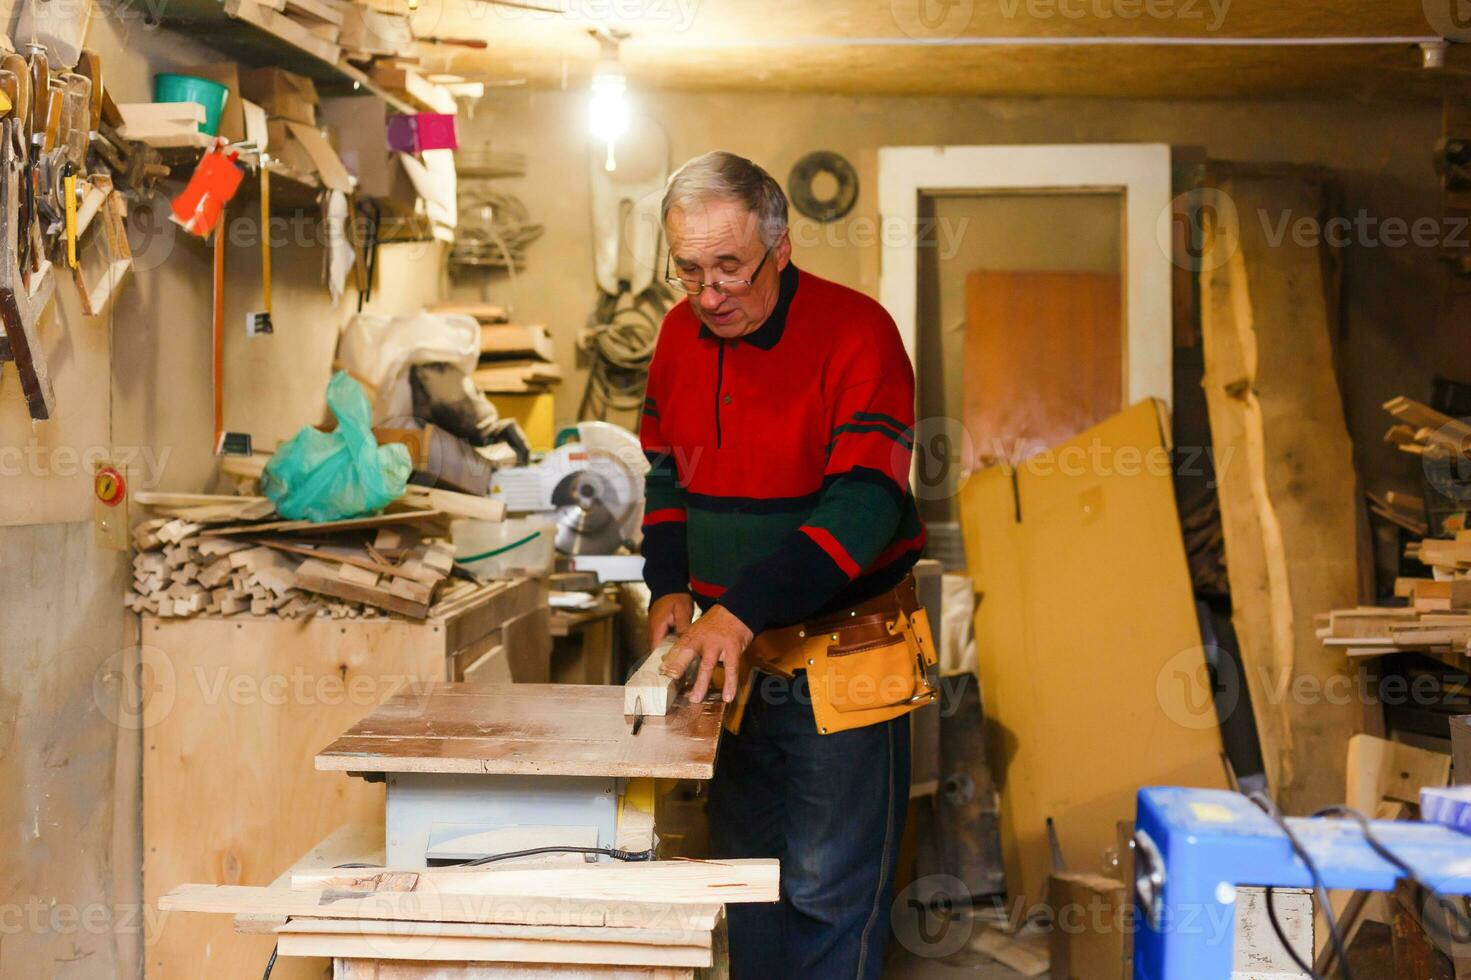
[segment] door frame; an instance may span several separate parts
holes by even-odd
[[[924,228],[919,221],[921,195],[1032,192],[1118,193],[1122,195],[1123,317],[1123,389],[1126,405],[1152,396],[1172,405],[1172,341],[1171,170],[1168,144],[1086,144],[881,147],[878,152],[879,211],[883,228],[879,300],[895,320],[912,363],[917,364],[918,249]]]

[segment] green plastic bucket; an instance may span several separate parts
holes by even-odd
[[[215,81],[191,76],[168,73],[160,73],[155,76],[154,101],[161,103],[194,102],[205,108],[205,120],[200,126],[200,131],[209,135],[217,135],[221,116],[229,94],[228,87]]]

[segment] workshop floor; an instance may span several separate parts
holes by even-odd
[[[944,958],[925,958],[900,949],[889,957],[883,973],[884,980],[984,980],[1022,980],[1024,975],[999,964],[984,955],[965,950]],[[1046,980],[1045,974],[1040,980]]]
[[[907,927],[896,918],[895,927],[887,953],[883,974],[884,980],[972,980],[1019,980],[1025,976],[1000,964],[984,954],[973,951],[964,945],[956,951],[945,956],[925,955],[926,951],[923,947],[906,946],[900,935],[914,936],[917,927],[911,924]],[[897,902],[892,913],[897,917],[906,914],[903,904]],[[936,951],[932,948],[928,952],[932,954]],[[1048,980],[1044,974],[1041,980]]]

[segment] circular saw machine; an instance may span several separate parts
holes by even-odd
[[[619,426],[599,421],[586,421],[578,424],[576,440],[562,443],[535,465],[497,470],[490,495],[505,501],[509,512],[546,514],[556,525],[555,546],[560,553],[572,555],[612,554],[624,545],[635,546],[639,540],[644,506],[644,479],[649,467],[636,436]]]

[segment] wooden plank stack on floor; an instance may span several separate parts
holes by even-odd
[[[714,966],[715,931],[723,917],[723,905],[734,902],[773,902],[779,899],[779,863],[764,860],[616,862],[564,867],[442,868],[368,874],[339,869],[303,870],[292,875],[290,887],[181,885],[159,899],[160,910],[244,915],[250,923],[285,919],[274,927],[280,956],[452,963],[555,964],[567,966],[611,966],[689,969]]]
[[[431,683],[453,677],[457,665],[501,650],[514,681],[546,679],[546,649],[506,638],[546,612],[546,585],[539,579],[516,579],[478,587],[456,580],[423,622],[389,614],[357,619],[195,616],[188,618],[141,617],[142,645],[128,651],[142,663],[123,663],[118,672],[146,680],[132,700],[115,709],[143,738],[144,890],[150,907],[162,893],[182,882],[265,886],[343,823],[376,824],[376,855],[353,843],[323,847],[314,868],[353,862],[383,863],[384,785],[317,770],[314,754],[396,692],[425,692]],[[148,980],[259,976],[275,937],[234,935],[227,919],[207,916],[168,916],[148,951]],[[287,980],[320,980],[321,970],[305,971],[306,959],[280,962],[272,976]]]

